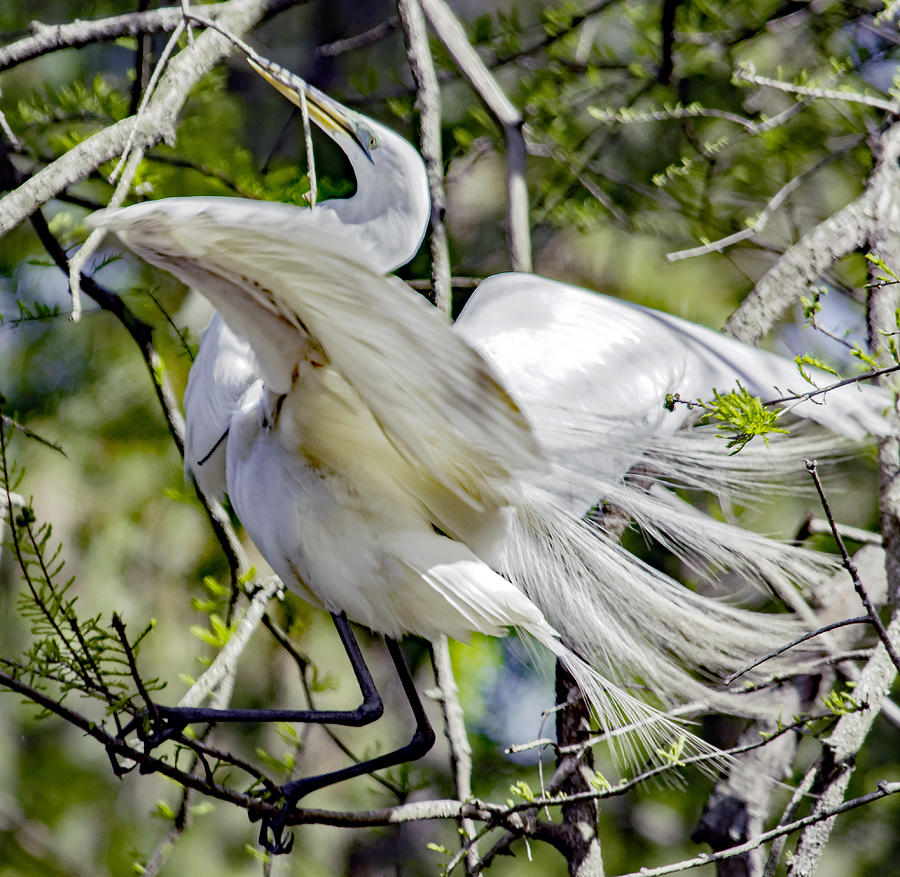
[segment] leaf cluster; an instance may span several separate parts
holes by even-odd
[[[141,642],[154,626],[152,622],[130,643],[124,642],[104,623],[101,615],[82,617],[77,610],[77,597],[72,595],[73,577],[65,577],[61,545],[54,542],[51,524],[38,522],[31,506],[27,505],[11,516],[7,546],[15,556],[24,585],[17,602],[18,613],[29,625],[31,643],[18,658],[2,657],[0,663],[7,672],[38,690],[49,692],[61,703],[72,692],[103,703],[108,713],[137,711],[135,686],[128,655],[139,651]],[[0,501],[12,508],[11,493],[25,475],[8,456],[8,436],[0,429]],[[157,679],[144,680],[145,690],[152,691],[163,687]]]

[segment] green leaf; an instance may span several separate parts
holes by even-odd
[[[838,377],[839,373],[831,366],[822,360],[810,355],[805,354],[803,355],[797,355],[794,360],[803,378],[809,383],[815,385],[815,383],[808,373],[804,370],[804,366],[809,366],[814,367]]]
[[[509,787],[511,793],[529,802],[534,802],[536,798],[535,794],[527,782],[523,780],[518,780]]]
[[[750,393],[739,381],[736,390],[721,395],[715,388],[713,400],[698,402],[706,411],[705,418],[715,420],[723,431],[718,436],[728,439],[727,447],[737,454],[754,437],[759,436],[766,440],[769,434],[778,433],[786,434],[788,430],[775,425],[782,412],[765,406],[760,398]]]
[[[427,849],[433,852],[436,852],[443,855],[452,855],[452,851],[445,846],[433,842],[429,842],[425,845]]]

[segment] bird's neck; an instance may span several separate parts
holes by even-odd
[[[363,248],[369,251],[373,268],[381,273],[390,273],[410,261],[417,251],[422,239],[424,223],[413,213],[404,209],[404,204],[387,206],[373,216],[371,203],[357,195],[350,198],[329,200],[320,204],[319,209],[332,216],[346,229],[350,229]]]

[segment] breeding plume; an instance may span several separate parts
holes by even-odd
[[[203,293],[222,314],[203,341],[186,400],[189,430],[188,465],[210,493],[226,491],[249,534],[283,582],[312,602],[388,636],[502,634],[515,627],[552,652],[574,676],[605,727],[634,726],[621,754],[653,757],[676,736],[687,736],[689,751],[706,747],[656,709],[696,698],[738,713],[757,708],[703,681],[733,670],[797,633],[794,621],[737,609],[700,597],[629,554],[580,516],[596,500],[612,500],[676,550],[787,587],[830,566],[827,559],[721,524],[684,505],[663,488],[668,482],[741,491],[755,484],[752,466],[710,452],[709,436],[674,433],[684,416],[662,410],[666,392],[692,397],[741,379],[755,392],[799,382],[792,364],[676,319],[532,276],[502,275],[479,287],[455,328],[408,287],[385,273],[411,256],[420,242],[427,213],[424,168],[413,147],[386,129],[308,90],[312,116],[345,149],[357,176],[357,195],[308,209],[219,198],[168,199],[95,214],[94,224],[114,230],[129,249]],[[849,434],[879,427],[880,394],[853,391],[801,412]],[[630,468],[645,460],[660,477],[660,488],[649,492],[624,478]],[[269,70],[295,99],[303,84]],[[636,681],[647,690],[651,705],[625,690]],[[769,474],[791,457],[774,449]]]

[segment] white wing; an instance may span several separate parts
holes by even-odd
[[[456,322],[457,331],[491,357],[515,398],[524,404],[528,415],[588,411],[616,423],[659,432],[674,432],[688,415],[687,408],[678,405],[674,413],[663,410],[667,393],[679,393],[683,399],[710,398],[712,390],[729,391],[740,381],[750,392],[768,398],[814,389],[801,376],[793,361],[742,343],[710,329],[658,311],[534,275],[510,273],[490,277],[477,288]],[[881,434],[888,428],[883,416],[888,397],[874,386],[859,386],[829,393],[819,404],[809,401],[791,407],[792,414],[816,421],[835,432],[858,440],[868,433]],[[819,387],[835,382],[832,375],[810,369]]]
[[[94,223],[111,228],[137,253],[203,291],[221,309],[229,325],[252,343],[266,385],[254,383],[243,397],[228,440],[228,487],[243,522],[274,569],[314,600],[391,634],[408,630],[429,635],[441,631],[460,636],[473,629],[499,633],[507,624],[520,625],[565,662],[607,725],[636,721],[650,757],[677,729],[626,693],[618,683],[641,679],[660,702],[682,701],[710,693],[690,672],[699,665],[726,672],[796,632],[792,623],[726,609],[689,593],[562,510],[526,477],[545,472],[530,429],[484,359],[439,314],[408,288],[371,270],[348,236],[305,223],[280,235],[235,224],[226,205],[204,202],[196,213],[158,203],[99,214]],[[469,521],[497,529],[493,556],[452,524],[465,518],[450,500],[467,507]],[[725,694],[712,698],[724,708],[742,710],[741,698]]]
[[[112,229],[138,255],[203,291],[223,313],[230,327],[249,340],[260,361],[266,386],[275,392],[288,392],[300,358],[318,356],[333,365],[359,394],[393,443],[441,486],[477,508],[483,500],[496,505],[489,483],[544,466],[527,423],[481,355],[449,328],[446,319],[407,286],[373,272],[351,234],[333,227],[323,229],[301,222],[280,234],[245,226],[243,213],[233,219],[230,200],[199,199],[198,209],[192,214],[180,198],[172,206],[165,200],[94,214],[92,223]]]
[[[203,333],[197,355],[190,371],[184,397],[185,421],[185,469],[194,477],[206,497],[222,502],[226,491],[226,444],[229,425],[242,397],[251,385],[260,378],[260,365],[249,344],[234,334],[217,312]]]

